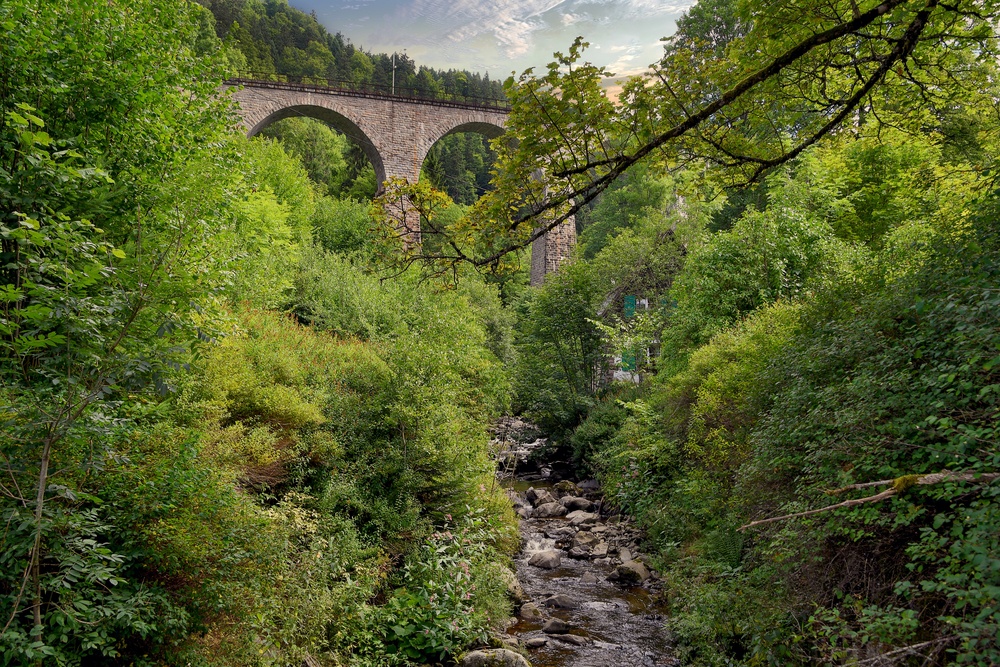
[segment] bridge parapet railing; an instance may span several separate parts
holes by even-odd
[[[505,112],[510,111],[510,104],[506,99],[471,96],[397,86],[393,87],[381,84],[365,83],[316,77],[279,74],[263,72],[242,71],[225,81],[231,85],[252,86],[309,92],[333,92],[347,95],[405,101],[418,103],[480,109],[484,108]]]

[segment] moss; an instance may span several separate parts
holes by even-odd
[[[896,478],[893,482],[892,487],[897,493],[902,493],[911,487],[917,484],[922,476],[915,474],[913,475],[907,475]]]

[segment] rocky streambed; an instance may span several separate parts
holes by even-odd
[[[515,623],[508,628],[509,643],[526,650],[534,667],[645,667],[674,666],[680,664],[671,655],[662,609],[658,601],[658,578],[639,551],[640,535],[635,526],[608,506],[595,480],[574,481],[563,478],[566,466],[539,464],[533,450],[545,445],[541,439],[519,444],[515,438],[504,484],[521,520],[522,549],[516,561],[518,580],[524,593]]]

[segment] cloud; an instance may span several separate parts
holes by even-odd
[[[661,48],[655,39],[671,32],[673,19],[692,4],[692,0],[515,0],[338,0],[357,12],[348,25],[358,28],[358,33],[344,33],[366,47],[389,52],[406,48],[418,62],[444,68],[452,67],[505,72],[548,62],[553,51],[564,51],[577,35],[582,35],[593,44],[590,59],[596,59],[597,53],[616,60],[610,66],[616,72],[632,72],[658,58]],[[331,0],[290,0],[295,5],[326,4]],[[326,23],[339,30],[344,23],[336,24],[327,4]],[[371,14],[371,21],[366,24],[359,22],[359,14]]]
[[[534,46],[532,34],[546,27],[541,16],[569,2],[566,0],[488,0],[484,2],[477,0],[415,0],[406,11],[410,17],[443,29],[444,39],[454,43],[468,42],[488,34],[508,58],[515,58],[529,52]]]

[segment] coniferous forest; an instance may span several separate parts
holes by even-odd
[[[520,415],[549,437],[544,456],[600,483],[605,507],[639,526],[672,663],[691,667],[815,665],[1000,665],[1000,279],[1000,114],[995,1],[700,1],[686,12],[649,75],[628,81],[613,101],[602,86],[610,73],[588,62],[580,39],[547,66],[501,82],[470,72],[437,71],[397,57],[397,86],[511,100],[506,141],[460,133],[434,145],[417,184],[378,184],[360,149],[319,121],[290,117],[248,140],[221,83],[240,71],[383,84],[392,73],[391,55],[368,53],[281,0],[0,0],[0,546],[0,665],[453,665],[474,647],[500,646],[519,597],[512,564],[522,544],[509,494],[498,481],[491,429],[503,415]],[[528,287],[529,244],[543,231],[571,218],[580,234],[576,249],[540,286]],[[413,243],[385,203],[404,196],[421,215],[422,243]]]

